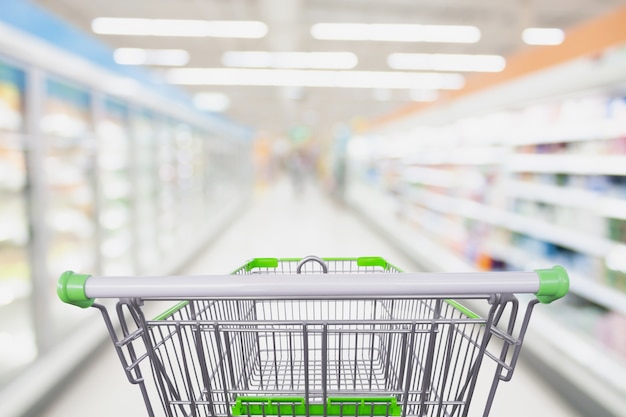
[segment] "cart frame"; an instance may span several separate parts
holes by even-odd
[[[93,277],[67,272],[59,279],[58,293],[63,300],[79,306],[99,308],[129,382],[139,385],[149,416],[154,416],[156,403],[166,416],[390,416],[467,416],[479,378],[490,379],[482,416],[488,416],[499,382],[511,380],[535,304],[548,303],[567,294],[569,282],[566,272],[560,267],[528,273],[502,272],[456,274],[407,274],[378,257],[348,258],[256,258],[227,276],[181,277]],[[154,307],[172,299],[177,303],[151,319],[145,318]],[[535,293],[522,313],[515,292]],[[456,300],[472,301],[485,308],[479,315]],[[115,306],[95,303],[95,298],[118,298]],[[114,311],[118,324],[110,317]]]

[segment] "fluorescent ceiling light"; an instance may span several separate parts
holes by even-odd
[[[480,40],[481,32],[477,27],[471,26],[445,25],[386,24],[337,23],[319,23],[312,26],[310,32],[315,39],[330,40],[390,41],[401,42],[439,42],[462,43],[475,43]]]
[[[506,67],[506,61],[504,57],[496,55],[481,55],[449,54],[393,53],[388,56],[387,61],[390,68],[404,70],[420,70],[443,71],[480,72],[500,72]]]
[[[118,64],[125,65],[150,65],[173,66],[185,66],[189,61],[189,54],[187,51],[179,49],[151,49],[129,48],[119,48],[114,51],[114,59]]]
[[[523,31],[522,36],[523,41],[527,44],[532,45],[559,45],[564,41],[565,37],[563,30],[556,28],[528,28]]]
[[[222,65],[230,67],[263,68],[291,68],[314,69],[350,69],[355,67],[358,63],[358,58],[354,53],[348,52],[276,52],[254,51],[229,51],[222,54]]]
[[[109,35],[165,36],[180,37],[209,37],[232,38],[263,38],[269,31],[265,23],[257,21],[218,21],[171,19],[116,18],[99,17],[92,21],[92,29],[94,33]]]
[[[168,70],[166,74],[167,81],[173,84],[188,85],[222,85],[255,86],[327,87],[346,88],[381,88],[404,89],[418,88],[439,89],[461,89],[464,84],[464,76],[457,74],[396,72],[396,71],[381,72],[371,71],[343,71],[267,69],[202,68],[179,68]]]
[[[195,107],[201,110],[212,112],[222,112],[228,109],[230,106],[231,101],[228,95],[222,93],[208,92],[202,92],[194,95],[193,100]]]

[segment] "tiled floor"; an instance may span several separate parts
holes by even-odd
[[[231,271],[248,259],[255,257],[300,257],[312,254],[323,256],[381,256],[407,270],[415,270],[415,265],[372,231],[351,212],[327,199],[310,186],[303,195],[295,195],[287,183],[281,183],[275,187],[258,192],[249,209],[185,271],[189,274],[214,273],[220,274]],[[41,417],[101,417],[139,416],[146,415],[139,391],[126,380],[113,349],[108,346],[95,355],[91,363],[65,387],[58,399],[45,410]],[[501,385],[490,416],[523,417],[581,417],[577,412],[561,401],[549,386],[535,376],[522,362],[518,367],[512,381]],[[485,396],[484,388],[480,387],[475,394],[476,398]]]

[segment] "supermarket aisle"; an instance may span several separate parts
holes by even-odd
[[[285,182],[275,187],[258,193],[251,206],[234,225],[230,228],[193,263],[184,271],[189,274],[229,272],[249,258],[268,256],[302,257],[311,254],[322,256],[361,256],[372,255],[383,256],[393,263],[407,270],[417,270],[411,261],[378,237],[354,214],[332,203],[311,187],[300,197],[293,194],[289,183]],[[83,417],[86,413],[91,417],[130,416],[141,416],[146,415],[138,390],[126,381],[113,350],[108,345],[94,356],[92,364],[84,369],[69,385],[55,403],[42,413],[41,417]],[[575,411],[559,400],[550,388],[521,364],[517,370],[512,382],[502,384],[491,415],[511,417],[543,416],[558,417],[581,417]]]

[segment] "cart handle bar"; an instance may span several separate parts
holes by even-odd
[[[57,292],[62,301],[85,308],[91,306],[96,298],[163,298],[177,299],[200,298],[328,298],[438,296],[481,296],[497,293],[534,293],[542,303],[549,303],[564,296],[569,288],[569,278],[564,268],[557,266],[550,269],[537,270],[533,272],[483,272],[461,273],[400,273],[391,275],[387,273],[298,275],[299,274],[263,275],[163,276],[126,277],[122,276],[101,277],[79,274],[69,271],[63,273],[58,282]]]

